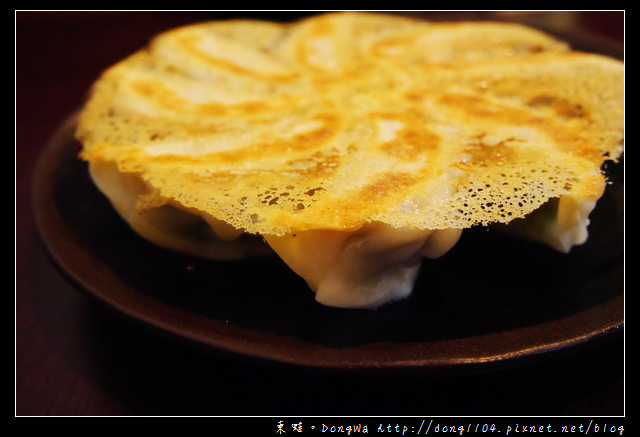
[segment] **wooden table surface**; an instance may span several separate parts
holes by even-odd
[[[89,86],[101,70],[145,44],[150,36],[162,30],[199,20],[229,17],[233,13],[211,12],[52,12],[17,11],[16,20],[16,200],[15,416],[284,416],[624,416],[625,410],[624,339],[622,334],[573,350],[568,354],[517,367],[476,374],[445,376],[418,374],[372,375],[285,368],[193,347],[150,331],[81,294],[52,263],[40,242],[32,215],[31,184],[34,164],[55,128],[82,103]],[[568,14],[501,14],[501,18],[520,20],[545,20],[556,26],[568,26],[590,31],[621,45],[624,33],[624,15],[619,12]],[[272,13],[274,19],[286,18],[285,14]]]

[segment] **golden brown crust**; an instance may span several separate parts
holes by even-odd
[[[460,229],[493,222],[507,222],[529,214],[549,199],[561,197],[599,198],[606,184],[600,168],[605,159],[616,159],[623,151],[624,69],[622,62],[600,56],[573,52],[563,43],[534,30],[507,23],[433,23],[380,14],[336,13],[321,15],[290,24],[243,21],[204,23],[176,29],[159,36],[146,48],[107,70],[96,84],[80,118],[77,135],[84,147],[82,156],[85,160],[114,163],[120,172],[138,174],[157,202],[161,198],[251,233],[280,235],[297,230],[326,229],[352,231],[372,222],[422,229]]]

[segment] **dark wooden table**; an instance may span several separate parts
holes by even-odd
[[[157,334],[110,310],[80,293],[52,263],[41,245],[32,215],[31,188],[33,165],[55,128],[82,103],[89,86],[101,70],[145,44],[152,34],[181,24],[233,15],[220,12],[20,12],[16,13],[16,189],[15,416],[190,416],[195,415],[218,416],[470,416],[621,416],[625,414],[624,339],[622,334],[580,347],[568,353],[518,367],[473,374],[442,376],[415,373],[374,375],[286,368],[196,347]],[[594,32],[621,46],[625,19],[620,12],[552,15],[546,14],[500,14],[500,18],[539,21],[557,26]],[[273,13],[275,19],[289,18],[284,13]]]

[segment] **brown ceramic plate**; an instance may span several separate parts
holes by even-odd
[[[90,181],[85,163],[76,159],[79,146],[72,138],[73,118],[56,134],[40,158],[34,180],[34,212],[43,243],[58,266],[84,290],[127,315],[168,332],[230,352],[304,366],[347,369],[425,368],[439,370],[510,362],[568,348],[619,331],[623,324],[623,218],[624,212],[622,163],[608,169],[612,182],[593,215],[590,240],[566,256],[537,245],[504,237],[498,233],[479,229],[466,231],[460,243],[443,258],[425,263],[412,298],[372,311],[335,309],[318,305],[304,282],[276,257],[229,262],[202,260],[158,248],[141,239],[128,228]]]
[[[624,164],[609,165],[607,171],[612,182],[592,215],[589,241],[565,256],[538,245],[512,239],[484,229],[466,230],[459,244],[440,260],[426,261],[411,298],[373,311],[335,309],[318,305],[304,282],[275,256],[241,261],[221,262],[199,259],[161,249],[139,238],[120,219],[89,179],[86,164],[76,158],[80,146],[73,138],[74,120],[72,116],[52,138],[39,160],[34,177],[34,214],[43,243],[56,264],[83,290],[132,318],[184,339],[238,355],[306,367],[323,369],[465,371],[495,365],[509,365],[562,352],[622,331],[624,320]]]

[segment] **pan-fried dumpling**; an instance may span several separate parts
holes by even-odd
[[[316,291],[316,300],[330,306],[370,308],[410,295],[422,258],[442,256],[455,245],[464,229],[495,223],[564,252],[587,239],[588,218],[607,185],[601,167],[606,160],[617,160],[623,152],[624,63],[599,55],[571,51],[568,45],[536,30],[515,24],[483,22],[436,23],[383,14],[346,12],[323,14],[287,24],[245,20],[200,23],[168,31],[152,40],[147,47],[106,70],[96,83],[78,121],[77,136],[94,180],[124,218],[140,235],[162,246],[212,258],[240,258],[273,250]]]

